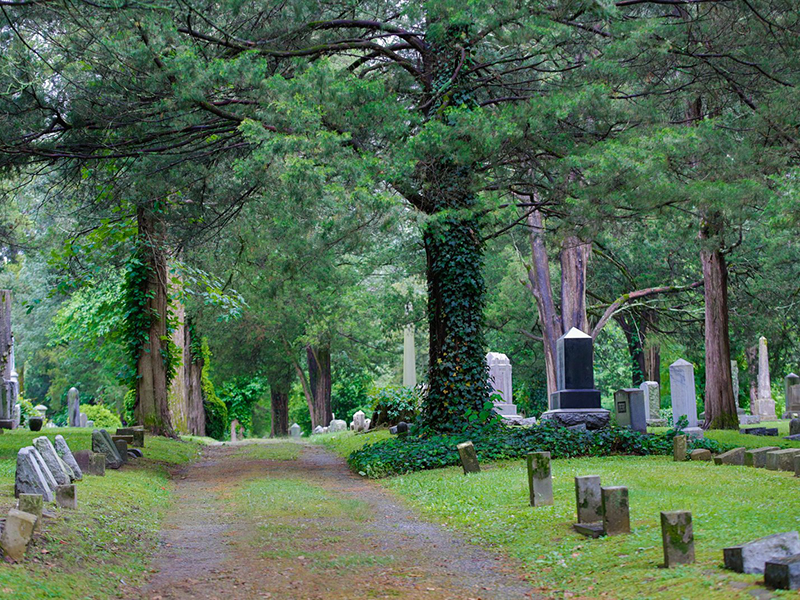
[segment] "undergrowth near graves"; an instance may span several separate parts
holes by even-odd
[[[330,434],[315,435],[310,437],[309,441],[313,443],[323,444],[340,456],[347,458],[354,452],[363,448],[368,445],[377,443],[386,440],[394,439],[387,429],[380,429],[366,433],[357,433],[345,432]]]
[[[480,473],[464,476],[459,467],[420,472],[387,479],[384,484],[429,518],[460,531],[473,543],[493,546],[522,561],[526,578],[539,588],[543,598],[616,598],[630,600],[673,600],[677,598],[718,600],[744,600],[766,591],[757,585],[763,576],[738,574],[722,569],[722,548],[771,534],[800,528],[800,514],[787,508],[795,505],[800,482],[789,473],[697,462],[674,463],[671,458],[657,456],[618,456],[610,457],[557,459],[552,462],[555,505],[535,508],[529,507],[525,463],[521,459],[498,464]],[[603,485],[620,485],[629,487],[632,534],[592,540],[575,533],[570,527],[576,518],[574,479],[578,475],[599,475]],[[663,561],[659,513],[668,510],[692,511],[697,563],[670,569],[659,568]],[[797,598],[796,592],[769,591],[771,598]]]
[[[398,437],[368,445],[351,453],[347,459],[351,469],[367,477],[376,478],[456,465],[460,462],[456,447],[461,442],[472,441],[481,462],[520,458],[533,451],[550,451],[552,458],[568,458],[585,456],[636,455],[667,455],[672,453],[672,442],[675,432],[671,430],[659,435],[642,434],[623,427],[610,427],[596,431],[582,431],[563,428],[549,420],[531,428],[492,426],[460,434]],[[691,448],[707,448],[714,452],[724,451],[728,446],[712,440],[691,440]]]
[[[105,477],[85,476],[83,481],[77,483],[78,511],[66,511],[49,504],[46,509],[56,514],[54,518],[46,518],[40,531],[34,537],[24,562],[20,564],[0,564],[0,595],[4,600],[63,599],[89,599],[115,597],[142,580],[146,573],[151,555],[157,544],[162,517],[171,504],[170,469],[195,459],[200,444],[147,436],[144,449],[145,457],[130,463],[118,471],[108,470]],[[44,435],[52,439],[58,434],[63,435],[73,451],[91,449],[91,429],[59,428],[35,433],[19,430],[0,435],[0,515],[15,506],[14,489],[15,462],[18,449],[31,444],[33,438]]]

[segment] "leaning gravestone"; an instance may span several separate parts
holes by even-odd
[[[68,390],[68,425],[71,427],[81,427],[80,418],[80,409],[79,392],[77,388],[73,387]]]
[[[42,496],[45,502],[52,502],[53,498],[53,491],[44,475],[38,462],[34,456],[35,449],[32,447],[27,447],[19,450],[16,464],[15,487],[15,496],[18,497],[22,494],[37,494]]]
[[[34,446],[30,446],[26,447],[31,451],[33,457],[37,462],[47,484],[49,486],[50,490],[54,492],[57,485],[58,485],[54,477],[47,466],[42,456]]]
[[[529,498],[531,506],[544,506],[553,504],[553,497],[550,452],[536,452],[527,455],[527,466],[529,489]]]
[[[113,469],[119,469],[122,465],[123,461],[119,454],[116,446],[105,429],[95,429],[92,433],[92,448],[93,452],[103,454],[105,457],[106,467]]]
[[[68,467],[60,458],[57,454],[52,442],[46,436],[42,436],[33,440],[34,447],[38,450],[53,477],[58,485],[66,485],[72,482],[73,476]]]
[[[681,432],[690,437],[703,437],[703,432],[698,426],[694,366],[684,359],[679,359],[669,366],[672,405],[673,423],[677,424],[681,416],[686,416],[689,425]]]
[[[468,441],[457,445],[457,449],[462,465],[463,470],[465,475],[472,473],[476,473],[480,472],[480,467],[475,448],[472,442]]]
[[[628,428],[641,433],[646,433],[647,427],[647,408],[644,393],[641,389],[636,388],[617,390],[614,394],[614,409],[617,425]]]
[[[37,518],[35,515],[23,512],[16,509],[11,509],[5,521],[5,526],[0,539],[0,548],[2,548],[4,556],[18,562],[22,561],[33,533]]]
[[[681,564],[691,564],[695,562],[694,538],[691,511],[666,511],[660,513],[661,519],[662,541],[664,556],[664,566],[668,568]]]
[[[550,396],[550,409],[541,416],[542,420],[553,420],[566,427],[583,425],[588,429],[601,429],[607,426],[610,420],[610,412],[602,408],[600,391],[594,388],[593,361],[593,342],[590,336],[576,328],[572,329],[556,341],[556,382],[558,390]]]
[[[794,373],[791,373],[785,377],[785,412],[782,418],[792,418],[796,416],[800,416],[800,377]]]
[[[741,573],[758,574],[764,573],[765,563],[777,559],[789,557],[800,552],[800,537],[797,531],[791,531],[767,536],[744,544],[723,549],[723,555],[725,568]]]
[[[755,415],[760,416],[762,420],[772,421],[776,419],[775,406],[775,402],[771,395],[771,389],[767,340],[763,336],[759,338],[758,363],[757,386],[757,399],[752,403],[751,412]]]

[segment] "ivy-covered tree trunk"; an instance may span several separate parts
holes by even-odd
[[[155,435],[175,436],[171,421],[168,400],[168,388],[170,377],[170,359],[168,318],[169,312],[167,258],[164,248],[164,225],[151,210],[140,207],[137,213],[138,237],[138,264],[134,266],[138,270],[134,300],[128,309],[132,311],[128,318],[133,318],[131,333],[136,341],[136,403],[134,411],[137,422]]]
[[[309,407],[312,419],[312,428],[318,426],[327,427],[332,419],[331,397],[332,389],[331,362],[331,353],[330,346],[325,343],[315,346],[310,345],[306,346],[309,377],[309,382],[311,393],[312,403]]]
[[[716,213],[706,215],[701,226],[700,238],[702,245],[700,255],[703,271],[705,306],[706,385],[705,390],[705,426],[714,429],[738,429],[739,425],[736,400],[733,391],[731,368],[728,313],[728,275],[726,262],[718,241],[722,234],[722,216]]]
[[[204,364],[200,339],[195,339],[197,335],[193,325],[193,320],[188,317],[184,329],[184,344],[183,367],[185,383],[187,427],[190,434],[200,436],[206,436],[206,418],[202,385],[202,371]]]

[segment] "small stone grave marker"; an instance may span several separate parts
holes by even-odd
[[[785,449],[767,452],[766,457],[766,469],[771,470],[790,471],[794,471],[794,459],[797,454],[800,453],[800,449]]]
[[[738,447],[714,457],[714,463],[717,465],[734,465],[743,466],[745,463],[745,458],[746,448],[742,447]]]
[[[682,462],[686,460],[687,452],[687,437],[683,435],[676,435],[673,439],[673,455],[674,461],[678,462]]]
[[[761,448],[753,449],[745,451],[745,465],[756,468],[764,468],[766,465],[766,456],[768,452],[779,450],[779,447],[763,447]]]
[[[664,556],[664,566],[668,568],[681,564],[691,564],[695,562],[694,538],[691,511],[665,511],[660,513],[661,520],[662,540]]]
[[[472,442],[468,441],[457,445],[457,448],[463,469],[465,475],[472,473],[476,473],[480,472],[480,467],[477,456],[476,451]]]
[[[19,495],[17,506],[17,509],[23,512],[37,516],[37,521],[34,527],[36,529],[42,516],[44,500],[42,494],[31,494],[23,493]]]
[[[629,496],[627,487],[619,486],[601,487],[602,508],[603,518],[603,530],[605,534],[609,536],[630,533],[629,502]]]
[[[765,583],[772,588],[793,590],[800,589],[800,554],[796,554],[790,557],[767,562],[765,566]]]
[[[550,452],[536,452],[527,455],[527,468],[529,488],[530,506],[544,506],[553,504],[553,496],[550,455]]]
[[[0,547],[6,557],[18,562],[22,561],[33,533],[37,518],[35,515],[23,512],[16,509],[11,509],[5,521],[5,526],[0,537]]]
[[[760,574],[764,572],[766,562],[791,556],[800,552],[800,537],[796,531],[776,534],[760,538],[744,544],[723,549],[724,567],[739,573]]]
[[[70,484],[66,485],[59,485],[56,490],[56,501],[57,505],[63,508],[74,510],[77,510],[77,486],[74,484]]]

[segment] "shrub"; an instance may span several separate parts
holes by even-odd
[[[224,439],[227,434],[228,424],[228,410],[225,404],[216,394],[214,385],[210,378],[210,364],[211,354],[207,339],[204,337],[201,342],[201,354],[203,361],[203,365],[201,371],[201,385],[205,415],[206,435],[215,439],[220,440]]]
[[[20,424],[27,426],[28,420],[31,416],[39,416],[39,412],[35,410],[33,402],[31,400],[20,398],[18,402],[20,406]]]
[[[418,389],[413,387],[388,386],[381,388],[375,388],[370,395],[373,411],[373,426],[388,425],[395,425],[401,421],[413,422],[419,413],[421,402],[421,395]],[[350,420],[353,415],[349,415]]]
[[[460,461],[456,448],[457,444],[466,441],[473,441],[480,461],[488,461],[520,458],[534,451],[550,451],[552,458],[567,458],[585,456],[631,455],[669,455],[672,451],[673,432],[659,435],[643,434],[621,427],[610,427],[596,431],[581,431],[562,428],[550,420],[531,428],[510,428],[503,425],[496,425],[460,434],[419,437],[399,437],[372,444],[352,453],[348,459],[351,469],[365,476],[376,478],[422,470],[458,465]],[[710,440],[697,440],[692,447],[707,447],[714,444],[719,446],[712,451],[719,451],[726,448]]]
[[[86,414],[87,420],[94,421],[94,428],[115,429],[123,426],[120,418],[103,405],[80,405],[80,412]]]

